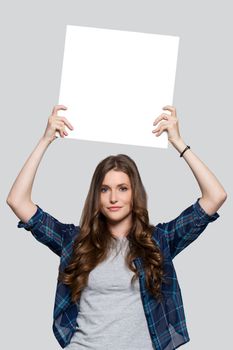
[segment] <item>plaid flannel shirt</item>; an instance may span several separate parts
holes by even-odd
[[[220,216],[217,212],[212,215],[208,215],[200,205],[198,197],[196,202],[184,210],[174,219],[165,223],[159,223],[154,228],[152,239],[158,244],[164,255],[164,266],[167,280],[169,283],[162,284],[162,288],[164,299],[163,303],[158,303],[151,293],[147,290],[145,283],[145,274],[140,256],[134,260],[135,265],[139,272],[139,279],[141,298],[152,342],[156,350],[173,350],[190,340],[187,328],[181,292],[172,260],[178,254],[199,236],[210,222],[214,221]],[[20,220],[17,227],[22,227],[31,232],[34,237],[60,257],[60,262],[59,269],[63,270],[68,263],[71,256],[74,241],[80,231],[80,226],[62,223],[48,213],[44,211],[37,205],[37,210],[26,224]],[[79,310],[79,303],[71,303],[71,297],[70,288],[62,283],[57,281],[57,285],[54,305],[52,329],[57,340],[62,348],[68,345],[76,329],[76,321]]]

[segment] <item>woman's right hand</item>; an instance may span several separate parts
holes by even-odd
[[[68,134],[65,129],[65,125],[66,126],[71,130],[75,129],[74,128],[66,118],[66,117],[57,116],[57,112],[60,110],[65,110],[68,108],[63,105],[55,105],[52,112],[51,116],[49,116],[47,126],[44,134],[43,137],[51,142],[55,140],[58,137],[55,135],[57,130],[58,131],[61,137],[67,136]]]

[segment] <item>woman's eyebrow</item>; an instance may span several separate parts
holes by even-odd
[[[123,185],[129,186],[127,185],[129,184],[123,183],[119,184],[116,186],[119,187]],[[102,184],[102,186],[110,187],[107,185],[107,184]]]

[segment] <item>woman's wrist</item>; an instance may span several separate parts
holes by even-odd
[[[47,145],[51,144],[54,140],[49,139],[44,136],[43,135],[40,139],[40,142],[43,144],[49,146]]]
[[[172,145],[176,148],[179,153],[180,153],[184,150],[187,145],[183,140],[184,139],[180,138],[175,140],[170,141]]]

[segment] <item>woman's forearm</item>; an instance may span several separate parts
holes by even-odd
[[[194,154],[191,149],[186,150],[183,157],[191,169],[199,185],[203,197],[211,199],[214,201],[220,200],[226,196],[226,192],[223,187],[215,176],[201,160]],[[187,144],[180,138],[180,139],[172,142],[172,145],[181,153],[185,148]]]
[[[24,165],[13,184],[7,198],[7,203],[16,205],[21,203],[26,200],[31,201],[31,196],[32,188],[37,169],[44,154],[50,142],[47,138],[42,137],[39,141],[37,145],[26,161]]]

